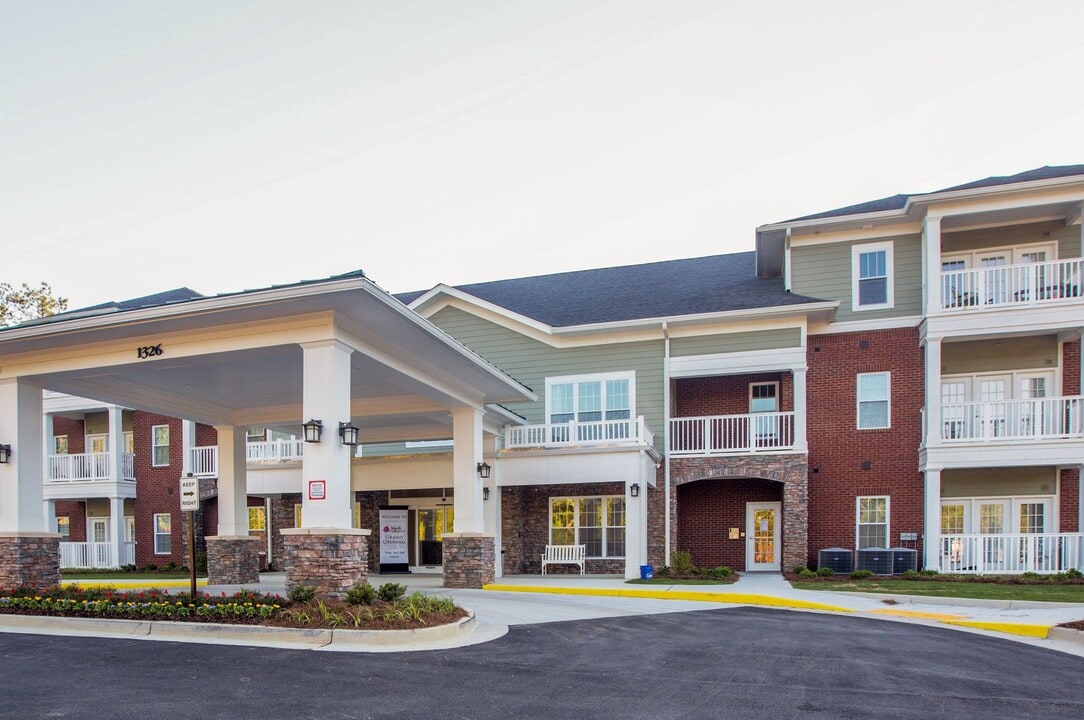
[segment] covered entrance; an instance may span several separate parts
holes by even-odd
[[[735,570],[780,570],[782,557],[782,513],[783,483],[759,478],[711,478],[680,485],[677,489],[677,543],[674,549],[689,551],[695,564],[702,567],[728,566]]]
[[[433,506],[411,508],[408,513],[409,521],[409,541],[408,552],[411,570],[418,572],[440,572],[443,567],[443,542],[445,535],[454,533],[454,508],[451,503]]]
[[[781,561],[780,528],[782,516],[781,503],[773,502],[771,503],[748,503],[746,507],[746,558],[745,571],[781,571]]]

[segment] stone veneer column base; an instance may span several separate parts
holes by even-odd
[[[452,533],[444,535],[442,547],[444,580],[444,587],[453,588],[478,589],[486,584],[493,583],[495,579],[495,568],[496,548],[494,536],[477,533]]]
[[[18,533],[5,533],[0,533],[0,587],[30,586],[40,588],[51,588],[60,585],[60,571],[59,534],[26,532]]]
[[[341,597],[353,586],[366,580],[368,576],[368,537],[372,531],[366,529],[344,528],[288,528],[280,530],[284,543],[284,567],[286,574],[286,589],[288,593],[299,585],[313,586],[318,594],[333,597]]]
[[[207,551],[208,573],[208,585],[232,584],[257,584],[259,580],[259,538],[248,536],[205,536]]]

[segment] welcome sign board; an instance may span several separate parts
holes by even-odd
[[[408,508],[404,506],[382,506],[379,510],[379,554],[380,572],[408,572],[409,561],[408,550]]]

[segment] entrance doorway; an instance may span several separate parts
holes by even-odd
[[[412,571],[421,572],[442,572],[443,561],[442,556],[442,545],[444,534],[454,532],[454,511],[452,505],[440,505],[442,506],[409,508],[409,521],[408,556]]]
[[[768,503],[747,503],[746,510],[746,571],[781,571],[780,537],[781,503],[770,502]]]

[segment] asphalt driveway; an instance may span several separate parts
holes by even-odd
[[[369,718],[683,718],[981,718],[1084,718],[1084,659],[1012,642],[953,630],[870,619],[739,607],[716,610],[517,626],[498,641],[454,650],[393,654],[355,654],[123,640],[0,634],[0,717],[5,718]]]

